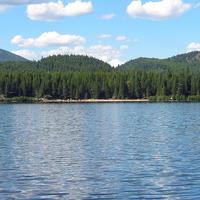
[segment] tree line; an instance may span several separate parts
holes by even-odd
[[[109,98],[118,99],[142,99],[144,98],[154,100],[199,100],[200,86],[200,73],[189,72],[188,68],[179,73],[175,73],[168,71],[167,72],[138,70],[130,71],[101,71],[91,72],[82,71],[69,72],[51,72],[45,71],[12,72],[0,71],[0,93],[1,97],[9,98],[14,97],[22,97],[43,98],[41,97],[56,99],[111,99]]]

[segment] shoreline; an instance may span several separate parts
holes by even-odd
[[[73,99],[65,99],[67,100],[61,99],[54,99],[36,98],[26,98],[21,97],[23,98],[8,98],[0,99],[0,104],[13,104],[22,103],[45,104],[70,104],[89,103],[197,103],[200,101],[191,101],[185,100],[187,101],[169,100],[158,100],[156,101],[148,99],[81,99],[77,100]]]
[[[145,102],[149,102],[149,100],[147,99],[91,99],[75,100],[65,100],[59,99],[53,100],[41,99],[43,100],[38,102],[45,103],[127,103],[136,102],[140,102],[144,103]]]
[[[39,103],[43,104],[54,103],[61,103],[65,104],[76,103],[135,103],[133,102],[137,103],[141,102],[142,103],[151,102],[150,100],[146,99],[82,99],[78,100],[70,99],[65,100],[61,99],[48,99],[42,98],[36,99],[38,98],[22,99],[15,99],[9,98],[7,99],[0,99],[0,104],[3,103]]]

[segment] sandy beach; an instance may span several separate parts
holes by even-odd
[[[140,102],[149,102],[149,100],[147,99],[92,99],[76,100],[72,100],[68,99],[70,100],[57,99],[51,100],[42,98],[37,100],[36,101],[36,102],[45,103],[123,103]]]

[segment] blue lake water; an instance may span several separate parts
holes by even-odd
[[[128,103],[116,104],[111,104],[22,104],[0,105],[0,200],[21,199],[31,200],[62,199],[79,200],[104,199],[200,199],[200,104],[179,103],[175,104],[143,103]]]

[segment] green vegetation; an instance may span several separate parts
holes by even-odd
[[[138,68],[133,65],[131,70],[128,70],[125,65],[115,69],[108,64],[97,59],[85,56],[76,56],[72,55],[68,56],[54,56],[43,59],[37,62],[26,61],[24,62],[5,62],[0,64],[0,101],[4,101],[6,100],[27,102],[32,101],[36,98],[59,99],[134,99],[148,99],[152,101],[200,101],[200,68],[199,55],[196,51],[192,53],[181,55],[167,59],[165,64],[154,65],[145,58],[145,63],[149,63],[149,67],[143,62],[138,62]],[[193,67],[189,67],[188,63],[197,63]],[[162,62],[159,60],[153,59],[153,62]],[[173,61],[173,65],[168,64]]]
[[[133,60],[129,61],[126,63],[120,66],[119,65],[119,70],[151,70],[164,71],[162,72],[168,71],[172,71],[178,73],[183,70],[188,68],[192,71],[196,71],[199,72],[200,70],[200,52],[190,52],[192,53],[183,54],[169,58],[165,59],[147,58],[140,58]]]
[[[108,64],[100,60],[91,57],[85,56],[66,55],[64,56],[59,55],[57,56],[51,56],[47,58],[44,58],[37,62],[36,61],[30,62],[32,61],[15,62],[11,62],[9,61],[0,63],[0,71],[8,72],[12,71],[19,72],[28,72],[26,71],[33,72],[37,71],[39,72],[43,71],[46,72],[50,72],[63,71],[61,72],[70,71],[108,71],[112,70],[112,67]]]
[[[195,96],[200,94],[200,73],[196,74],[186,71],[180,74],[165,73],[153,71],[115,72],[113,71],[109,72],[105,72],[100,72],[28,72],[0,72],[0,94],[6,97],[18,97],[22,96],[29,97],[50,97],[54,99],[60,98],[63,99],[87,99],[91,98],[96,99],[107,99],[111,98],[116,99],[134,99],[151,98],[149,99],[158,101],[163,100],[199,100]],[[154,99],[155,95],[157,99]]]
[[[13,61],[28,61],[26,59],[20,56],[14,54],[10,52],[0,49],[0,62]]]

